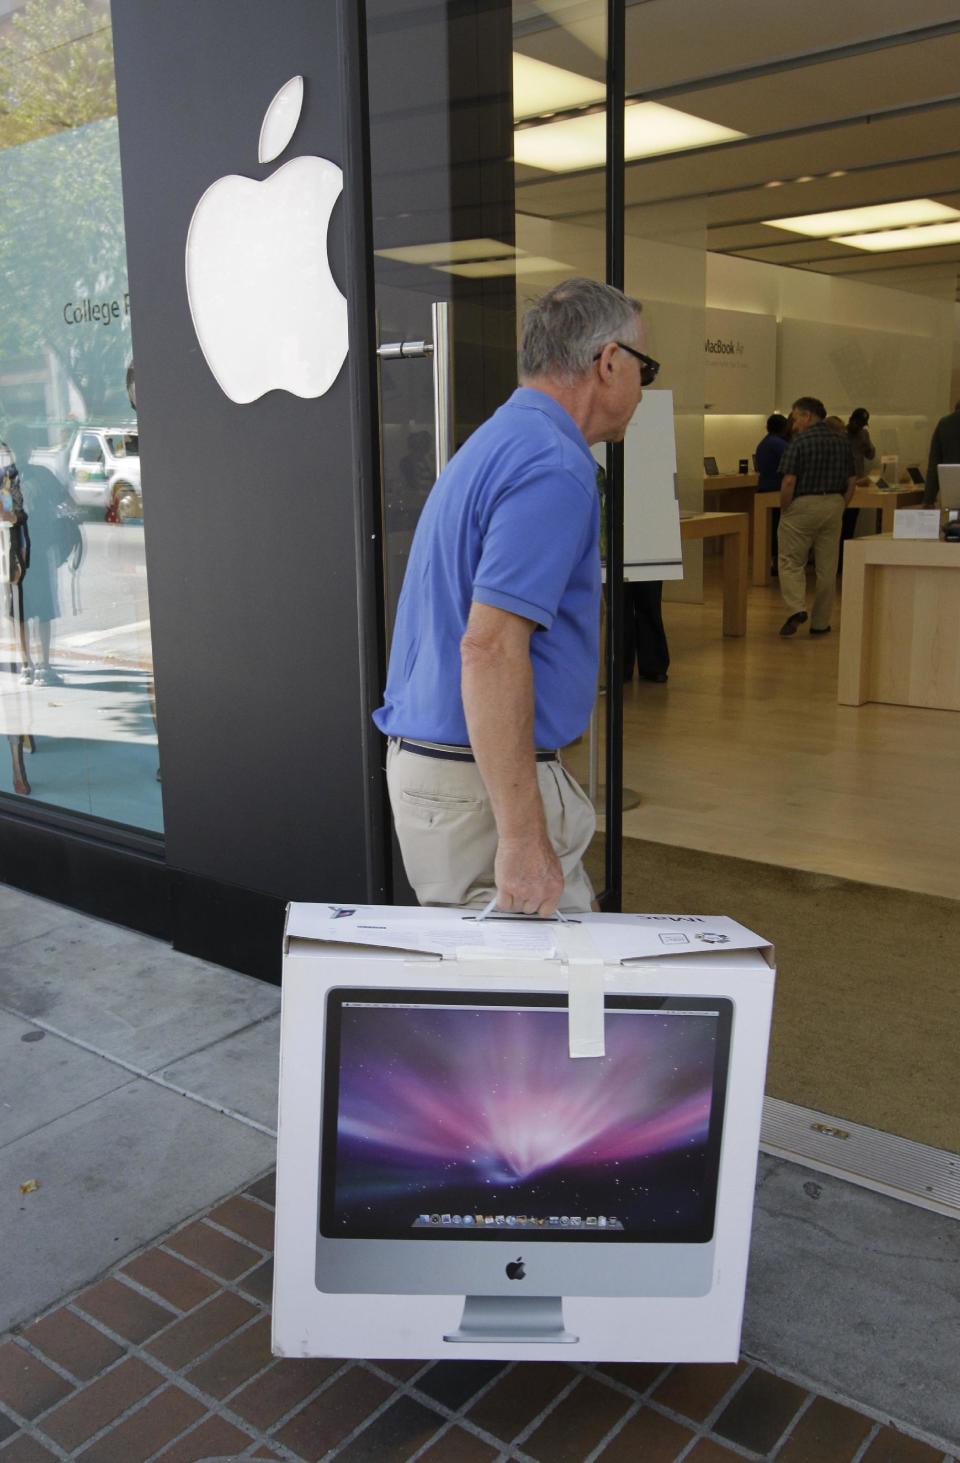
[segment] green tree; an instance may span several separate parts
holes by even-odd
[[[0,272],[0,374],[14,380],[48,372],[51,353],[82,394],[88,419],[130,413],[123,388],[129,352],[129,326],[125,314],[108,325],[92,323],[69,324],[63,313],[68,302],[118,300],[123,312],[127,289],[110,18],[83,0],[31,0],[14,16],[0,40],[0,92],[5,110],[0,118]]]
[[[14,14],[0,36],[0,147],[8,147],[107,118],[117,113],[112,32],[108,10],[81,0],[30,0]]]

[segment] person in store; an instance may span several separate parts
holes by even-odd
[[[934,506],[939,496],[939,482],[938,469],[941,463],[960,463],[960,400],[955,404],[953,412],[941,418],[936,425],[931,440],[925,484],[923,506]]]
[[[635,670],[641,680],[662,684],[667,682],[670,659],[669,649],[662,611],[663,582],[659,580],[640,581],[626,580],[623,585],[622,683],[632,681]],[[601,550],[606,563],[606,476],[604,468],[597,466],[597,484],[601,497]]]
[[[867,482],[866,465],[876,458],[876,449],[871,439],[868,429],[870,414],[865,407],[857,407],[850,415],[844,429],[849,437],[853,452],[855,473],[859,482]],[[843,549],[845,542],[854,536],[860,509],[847,506],[843,513],[839,562],[839,569],[842,573],[843,561]]]
[[[626,581],[623,588],[624,618],[623,656],[623,681],[632,681],[635,669],[640,680],[660,684],[667,683],[670,662],[669,647],[662,612],[663,581]]]
[[[781,592],[788,614],[779,632],[782,637],[795,635],[800,625],[808,620],[806,608],[806,566],[811,547],[814,554],[816,580],[810,634],[828,634],[835,594],[842,515],[856,487],[853,453],[848,435],[836,432],[827,425],[825,407],[818,398],[804,396],[794,402],[790,416],[794,435],[781,459],[781,515],[779,527],[779,576]]]
[[[850,438],[854,459],[855,472],[858,479],[864,479],[866,474],[866,463],[874,460],[876,456],[876,449],[871,439],[868,429],[870,414],[866,408],[857,406],[851,414],[846,425],[846,431]]]
[[[754,459],[758,477],[757,493],[780,491],[779,465],[790,434],[790,425],[787,417],[774,411],[767,419],[765,436],[756,446]],[[774,509],[771,513],[771,554],[773,573],[777,574],[777,536],[780,510]]]
[[[609,286],[580,277],[555,286],[533,305],[524,319],[519,358],[521,387],[460,447],[433,487],[416,530],[397,613],[384,700],[373,719],[388,739],[387,777],[396,830],[408,878],[421,904],[484,905],[495,893],[499,909],[547,916],[557,909],[588,910],[594,895],[581,861],[595,829],[594,809],[556,751],[584,734],[594,705],[598,678],[601,580],[599,499],[592,443],[622,440],[632,415],[660,367],[646,355],[640,303]]]

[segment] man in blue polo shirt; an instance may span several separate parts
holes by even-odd
[[[557,754],[588,725],[596,691],[600,610],[599,506],[591,444],[621,438],[658,365],[645,356],[640,305],[617,290],[588,279],[573,279],[553,288],[526,314],[519,356],[521,387],[457,452],[433,488],[418,524],[397,612],[384,703],[373,719],[389,739],[387,774],[395,824],[407,874],[421,904],[485,904],[494,893],[502,910],[550,915],[558,908],[589,910],[593,892],[580,860],[595,830],[592,806]]]

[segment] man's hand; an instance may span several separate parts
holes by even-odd
[[[795,474],[784,474],[781,479],[780,500],[780,506],[781,512],[785,512],[789,508],[793,501],[797,482],[797,478]]]
[[[548,917],[555,913],[563,891],[564,881],[561,866],[546,834],[542,832],[522,837],[500,838],[495,863],[495,876],[497,892],[497,908],[502,911],[537,915]]]

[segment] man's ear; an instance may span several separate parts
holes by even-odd
[[[608,379],[612,370],[612,363],[614,355],[618,348],[615,343],[611,342],[604,346],[595,363],[602,379]]]

